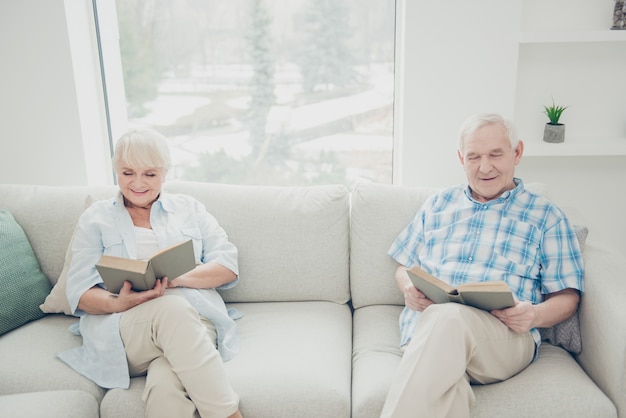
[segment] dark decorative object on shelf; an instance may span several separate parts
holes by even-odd
[[[549,143],[560,143],[564,142],[565,128],[565,124],[556,124],[546,123],[544,130],[544,136],[543,141]]]
[[[613,16],[613,24],[611,28],[613,30],[626,30],[626,0],[615,0],[615,4]]]

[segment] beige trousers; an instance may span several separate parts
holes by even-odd
[[[532,360],[536,345],[530,332],[519,334],[512,331],[490,313],[455,303],[430,305],[420,316],[416,332],[407,346],[385,401],[381,417],[408,418],[436,418],[440,417],[461,418],[469,417],[474,397],[470,384],[486,384],[505,380],[523,370]]]
[[[223,418],[237,412],[239,399],[228,382],[222,360],[215,346],[215,329],[209,321],[202,321],[197,312],[182,296],[166,295],[137,306],[123,313],[120,322],[120,332],[125,348],[131,376],[147,375],[143,396],[146,417],[210,417]]]

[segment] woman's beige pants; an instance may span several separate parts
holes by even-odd
[[[388,393],[381,417],[408,418],[436,418],[441,417],[462,418],[467,417],[475,397],[469,383],[486,384],[504,380],[520,372],[531,362],[534,355],[535,344],[530,332],[519,334],[512,331],[490,313],[455,303],[430,305],[420,316],[416,332],[407,346]]]
[[[203,321],[198,314],[182,296],[166,295],[137,306],[123,313],[120,322],[120,332],[125,348],[131,376],[147,375],[143,396],[146,417],[210,417],[223,418],[237,412],[239,399],[232,389],[227,379],[222,360],[215,346],[215,329],[209,321]]]

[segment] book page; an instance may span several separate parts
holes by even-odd
[[[143,274],[147,270],[148,262],[141,260],[106,255],[102,255],[99,262],[98,261],[97,266],[127,271],[139,274]]]
[[[193,242],[190,240],[187,241],[177,244],[158,253],[150,259],[150,265],[154,272],[154,276],[159,279],[166,276],[170,280],[172,280],[196,267],[193,246]]]
[[[503,281],[489,281],[487,282],[465,283],[457,286],[457,290],[461,292],[475,291],[488,292],[494,292],[498,291],[505,292],[510,292],[508,285]]]
[[[473,291],[464,291],[460,293],[464,304],[488,311],[496,309],[503,309],[511,307],[515,305],[515,301],[512,294],[509,290],[504,291],[489,291],[485,292]]]
[[[118,293],[125,281],[131,281],[133,290],[138,291],[150,290],[154,287],[156,279],[166,276],[171,280],[195,268],[195,259],[192,240],[187,240],[164,249],[158,252],[147,261],[103,255],[96,267],[107,289],[113,293]]]

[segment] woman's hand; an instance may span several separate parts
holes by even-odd
[[[168,280],[166,276],[161,279],[157,279],[153,288],[145,291],[133,291],[131,283],[126,281],[122,287],[117,297],[117,303],[116,303],[118,310],[115,312],[120,312],[125,311],[133,307],[164,295],[165,290],[168,286]]]
[[[159,297],[163,295],[167,286],[167,278],[157,280],[153,289],[138,292],[132,290],[132,286],[130,282],[126,281],[117,295],[110,292],[98,286],[94,286],[83,294],[79,301],[78,308],[90,314],[107,314],[125,311],[133,307]]]

